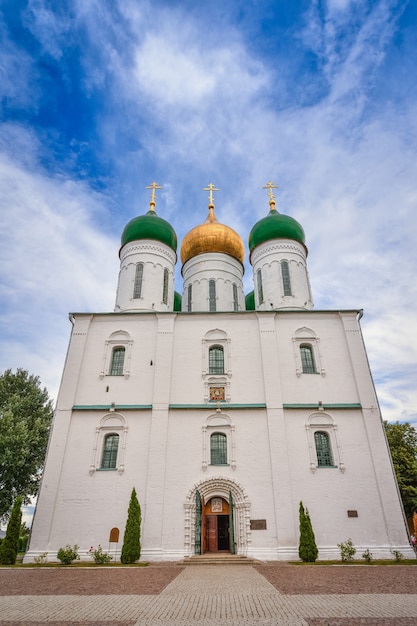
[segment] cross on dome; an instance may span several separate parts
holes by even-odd
[[[277,189],[279,188],[277,184],[276,186],[273,182],[269,181],[266,185],[267,186],[263,186],[263,189],[268,189],[269,191],[269,202],[270,206],[273,205],[275,205],[275,196],[272,191],[273,189]]]
[[[158,183],[154,182],[149,186],[146,186],[146,189],[152,189],[151,196],[150,206],[150,210],[153,211],[155,207],[156,203],[155,198],[155,193],[156,189],[162,189],[162,186],[158,185]]]
[[[207,188],[203,188],[203,190],[211,192],[209,194],[209,208],[213,208],[214,210],[214,202],[213,195],[213,191],[219,191],[219,189],[215,187],[213,183],[210,183]]]

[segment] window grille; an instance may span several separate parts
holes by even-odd
[[[225,434],[221,433],[213,433],[210,438],[210,453],[211,465],[227,465],[227,438]]]
[[[101,466],[102,469],[115,469],[117,466],[117,457],[119,442],[119,434],[110,434],[105,436],[104,442]]]
[[[223,347],[219,346],[214,346],[209,348],[209,374],[224,374],[224,352]]]
[[[300,352],[302,365],[302,369],[303,373],[316,373],[316,370],[314,358],[312,346],[308,344],[302,344],[300,347]]]
[[[141,296],[142,289],[143,275],[143,263],[138,263],[136,266],[135,278],[134,283],[133,298],[138,300]]]
[[[259,304],[262,304],[264,301],[263,289],[262,278],[262,273],[260,269],[257,272],[257,282],[258,294],[258,298]]]
[[[188,287],[188,297],[187,308],[188,312],[191,312],[192,310],[192,284],[189,284]]]
[[[215,312],[216,310],[216,284],[215,280],[211,279],[210,281],[209,279],[209,311],[211,312]]]
[[[329,435],[328,433],[321,431],[315,431],[314,436],[317,458],[317,463],[318,467],[333,466],[333,460],[331,450]]]
[[[168,300],[168,283],[169,273],[167,268],[164,269],[163,282],[163,297],[162,299],[164,304],[167,304]]]
[[[233,285],[233,307],[234,311],[238,311],[238,293],[237,286],[234,282]]]
[[[123,375],[124,371],[125,349],[124,347],[115,347],[113,350],[110,371],[110,375],[114,376]]]
[[[283,286],[283,290],[284,296],[290,296],[292,295],[291,284],[289,268],[289,265],[287,261],[282,261],[281,264],[281,269]]]

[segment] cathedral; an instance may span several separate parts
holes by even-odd
[[[117,561],[120,557],[130,495],[135,487],[142,510],[141,561],[174,561],[206,553],[230,553],[262,560],[298,560],[300,502],[309,510],[320,559],[340,559],[339,544],[351,538],[359,557],[368,548],[375,558],[393,558],[393,550],[413,559],[402,508],[360,326],[362,310],[314,310],[307,266],[308,252],[304,230],[295,219],[277,210],[271,181],[266,186],[270,211],[265,200],[265,216],[254,224],[247,240],[255,290],[245,295],[243,285],[245,246],[239,234],[216,218],[212,183],[208,187],[208,217],[185,235],[180,247],[182,294],[174,291],[174,276],[177,259],[177,237],[173,227],[155,212],[158,183],[151,184],[150,210],[128,222],[121,236],[120,267],[114,312],[70,313],[72,329],[26,561],[48,552],[48,561],[55,561],[59,548],[77,544],[81,560],[90,560],[88,549],[99,545]]]

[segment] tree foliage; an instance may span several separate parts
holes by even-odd
[[[300,502],[299,509],[299,525],[300,529],[299,552],[300,559],[305,562],[315,562],[318,556],[318,549],[315,541],[315,537],[312,526],[310,517],[307,509],[304,509],[302,502]]]
[[[7,565],[14,565],[17,557],[22,514],[21,509],[22,501],[22,497],[18,496],[15,500],[8,523],[5,537],[0,546],[0,564]]]
[[[26,370],[18,369],[15,374],[9,368],[0,377],[0,518],[4,518],[10,510],[13,502],[19,494],[26,503],[29,497],[37,494],[46,450],[53,411],[52,402],[49,398],[47,390],[41,388],[39,377],[29,374]]]
[[[128,515],[125,530],[121,555],[121,562],[125,564],[133,563],[139,560],[141,552],[140,531],[141,533],[141,509],[137,497],[135,488],[133,488],[131,495],[128,511]]]
[[[417,511],[417,432],[408,422],[402,423],[398,422],[392,423],[385,421],[384,424],[391,453],[394,467],[405,512],[407,517],[412,517],[414,511]]]

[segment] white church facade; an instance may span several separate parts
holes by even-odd
[[[368,547],[375,558],[392,558],[393,549],[413,557],[360,327],[361,310],[314,310],[309,280],[304,230],[296,220],[276,210],[272,183],[268,183],[270,212],[253,227],[249,237],[250,261],[253,269],[254,291],[245,297],[243,287],[244,244],[238,234],[215,218],[212,184],[209,188],[209,212],[207,220],[187,233],[181,245],[183,288],[182,297],[174,291],[174,272],[177,259],[177,238],[171,225],[156,214],[154,182],[149,212],[130,221],[123,232],[115,312],[71,314],[72,332],[54,419],[42,483],[25,563],[48,551],[48,560],[54,560],[59,548],[77,543],[81,559],[89,559],[88,548],[100,545],[117,559],[120,555],[130,496],[134,486],[142,509],[142,561],[178,560],[207,552],[229,552],[264,560],[296,560],[298,556],[300,500],[309,511],[321,559],[340,558],[338,544],[351,538],[359,556]]]

